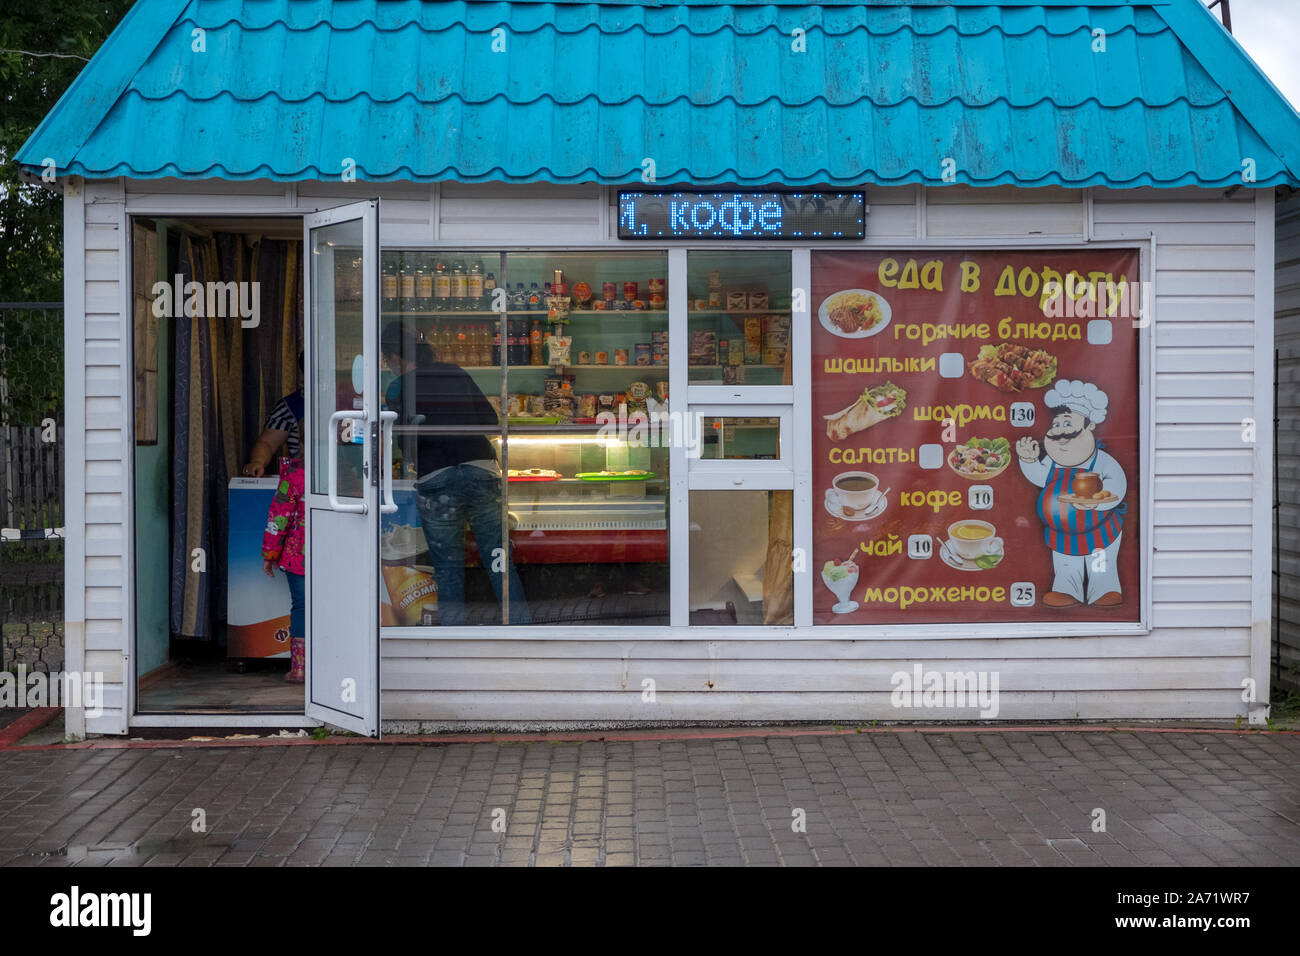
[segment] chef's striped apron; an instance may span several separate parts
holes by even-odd
[[[1075,473],[1095,470],[1096,454],[1082,467],[1060,468],[1053,461],[1045,484],[1038,498],[1038,515],[1044,526],[1044,540],[1049,548],[1058,553],[1077,556],[1090,554],[1111,544],[1119,535],[1122,524],[1122,515],[1127,506],[1121,502],[1116,508],[1104,511],[1096,509],[1082,510],[1058,501],[1058,495],[1069,493]]]

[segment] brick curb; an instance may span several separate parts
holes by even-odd
[[[1274,730],[1251,728],[1156,727],[1116,725],[1045,725],[940,726],[930,727],[901,726],[838,729],[800,728],[707,728],[696,731],[593,731],[568,733],[498,734],[390,735],[378,740],[360,736],[330,737],[318,740],[307,737],[237,739],[217,738],[201,740],[134,740],[100,739],[75,743],[19,746],[0,733],[0,751],[99,750],[345,745],[440,745],[494,743],[560,743],[704,740],[814,736],[851,736],[872,734],[1075,733],[1198,734],[1243,736],[1256,735],[1300,736],[1300,730]],[[53,713],[38,724],[24,729],[13,741],[50,721],[60,708],[43,708]],[[33,717],[28,715],[10,727]]]
[[[17,742],[27,735],[51,722],[63,711],[61,707],[45,707],[43,708],[34,708],[0,730],[0,750],[17,749],[35,749],[18,747]]]

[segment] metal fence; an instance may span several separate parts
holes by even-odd
[[[0,632],[0,669],[22,664],[31,669],[54,670],[62,668],[64,476],[63,385],[63,315],[61,303],[0,303]]]

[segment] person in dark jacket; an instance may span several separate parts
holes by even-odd
[[[508,540],[503,539],[501,470],[492,444],[481,428],[498,424],[497,414],[469,374],[456,365],[435,360],[431,347],[419,341],[414,330],[394,321],[382,331],[381,348],[385,365],[398,375],[387,391],[385,406],[398,414],[398,423],[431,426],[464,426],[464,433],[423,433],[418,436],[415,452],[417,505],[435,574],[439,625],[450,626],[467,624],[464,590],[465,566],[465,526],[469,526],[498,601],[508,580],[509,624],[531,623],[524,591],[510,555]]]

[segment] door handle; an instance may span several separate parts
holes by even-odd
[[[357,504],[345,504],[338,496],[338,484],[337,480],[338,466],[338,425],[342,420],[350,419],[365,422],[366,416],[363,411],[341,410],[332,414],[329,421],[328,448],[328,469],[327,484],[328,496],[331,509],[337,512],[363,514],[367,513],[367,503],[363,500]]]
[[[393,514],[399,509],[393,498],[393,423],[398,417],[396,412],[385,410],[380,412],[380,440],[383,447],[383,466],[381,472],[381,488],[382,498],[380,508],[380,514]]]

